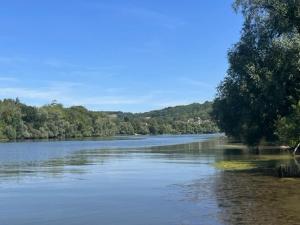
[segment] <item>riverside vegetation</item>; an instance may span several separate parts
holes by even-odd
[[[170,107],[165,109],[143,113],[101,112],[90,111],[81,106],[74,106],[66,109],[63,105],[54,102],[51,104],[40,107],[34,107],[25,105],[18,100],[4,99],[0,104],[0,139],[4,140],[25,139],[71,138],[92,137],[101,137],[119,135],[129,135],[138,134],[145,135],[149,134],[153,135],[158,134],[186,134],[213,133],[218,131],[217,127],[211,119],[210,114],[212,107],[212,102],[206,102],[203,104],[193,104],[185,106]]]
[[[236,0],[233,7],[244,15],[244,24],[239,42],[235,44],[229,52],[228,56],[229,60],[229,69],[225,78],[218,88],[218,93],[213,106],[213,115],[220,129],[228,135],[249,145],[256,146],[265,141],[270,142],[279,141],[284,144],[295,147],[295,153],[299,147],[300,137],[300,1],[290,0]]]

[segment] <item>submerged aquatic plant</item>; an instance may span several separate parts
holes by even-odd
[[[253,162],[245,161],[221,161],[216,163],[215,162],[215,167],[221,170],[248,170],[255,169],[257,167]]]

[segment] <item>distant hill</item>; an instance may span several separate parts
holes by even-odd
[[[200,118],[203,120],[211,120],[210,113],[212,110],[212,102],[210,102],[206,101],[208,102],[206,102],[202,104],[198,103],[194,103],[189,105],[184,105],[172,107],[165,108],[161,110],[156,110],[144,113],[138,114],[138,116],[147,117],[166,119],[181,120],[195,119]]]
[[[54,103],[40,107],[27,106],[17,100],[5,99],[0,102],[0,139],[8,139],[12,140],[19,139],[35,139],[66,138],[91,137],[95,137],[119,135],[132,135],[136,134],[145,135],[149,134],[153,135],[160,134],[190,134],[211,133],[218,132],[218,128],[212,120],[210,116],[212,109],[212,102],[206,102],[202,104],[196,103],[184,106],[169,107],[161,110],[156,110],[144,113],[104,112],[91,111],[81,106],[74,106],[66,108],[62,104]]]
[[[220,131],[212,120],[210,114],[212,110],[212,102],[206,102],[202,104],[198,103],[194,103],[189,105],[184,105],[172,107],[168,107],[160,110],[154,110],[149,112],[141,113],[134,113],[112,112],[104,112],[113,117],[115,117],[122,121],[132,122],[137,123],[143,124],[150,130],[150,134],[162,134],[166,133],[175,134],[187,134],[208,133],[212,133]],[[144,133],[142,132],[138,132],[140,129],[136,126],[137,133]]]

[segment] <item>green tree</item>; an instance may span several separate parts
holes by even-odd
[[[300,64],[300,37],[299,33],[300,29],[300,6],[298,1],[268,0],[236,0],[234,5],[237,10],[241,10],[244,16],[245,20],[240,41],[230,50],[228,56],[230,66],[226,77],[218,89],[218,94],[213,107],[213,114],[216,121],[219,126],[227,135],[241,140],[251,145],[256,145],[263,139],[270,141],[276,140],[276,124],[279,117],[284,117],[292,112],[292,105],[298,102],[300,95],[300,76],[299,72]]]
[[[132,123],[126,122],[120,122],[119,127],[119,134],[124,135],[133,135],[134,133],[134,129],[132,125],[130,124]]]

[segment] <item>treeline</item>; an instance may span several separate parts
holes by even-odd
[[[218,95],[214,103],[214,117],[221,130],[226,132],[226,134],[242,141],[250,145],[256,145],[263,141],[277,141],[294,146],[300,141],[300,21],[300,2],[292,0],[257,0],[253,1],[245,0],[236,0],[234,5],[235,9],[243,14],[244,18],[244,23],[240,40],[229,52],[228,57],[230,66],[226,78],[221,84],[218,89]]]
[[[209,114],[212,109],[212,103],[197,104],[179,107],[180,112],[173,108],[168,108],[160,115],[160,111],[156,111],[142,114],[137,114],[117,112],[100,112],[90,111],[81,106],[75,106],[67,108],[60,104],[54,103],[40,107],[27,106],[18,100],[5,99],[0,102],[0,139],[39,139],[64,138],[101,137],[119,135],[130,135],[139,134],[143,135],[152,134],[183,134],[212,133],[218,131],[217,126],[210,120]],[[170,109],[173,113],[164,113],[169,111]]]
[[[216,125],[212,120],[211,116],[212,108],[212,102],[206,102],[202,104],[196,103],[192,104],[183,106],[169,107],[161,110],[157,110],[144,113],[139,113],[135,114],[118,112],[117,117],[122,121],[126,121],[130,122],[134,129],[135,133],[142,134],[191,134],[210,133],[214,133],[220,131]],[[114,116],[114,113],[109,113]]]

